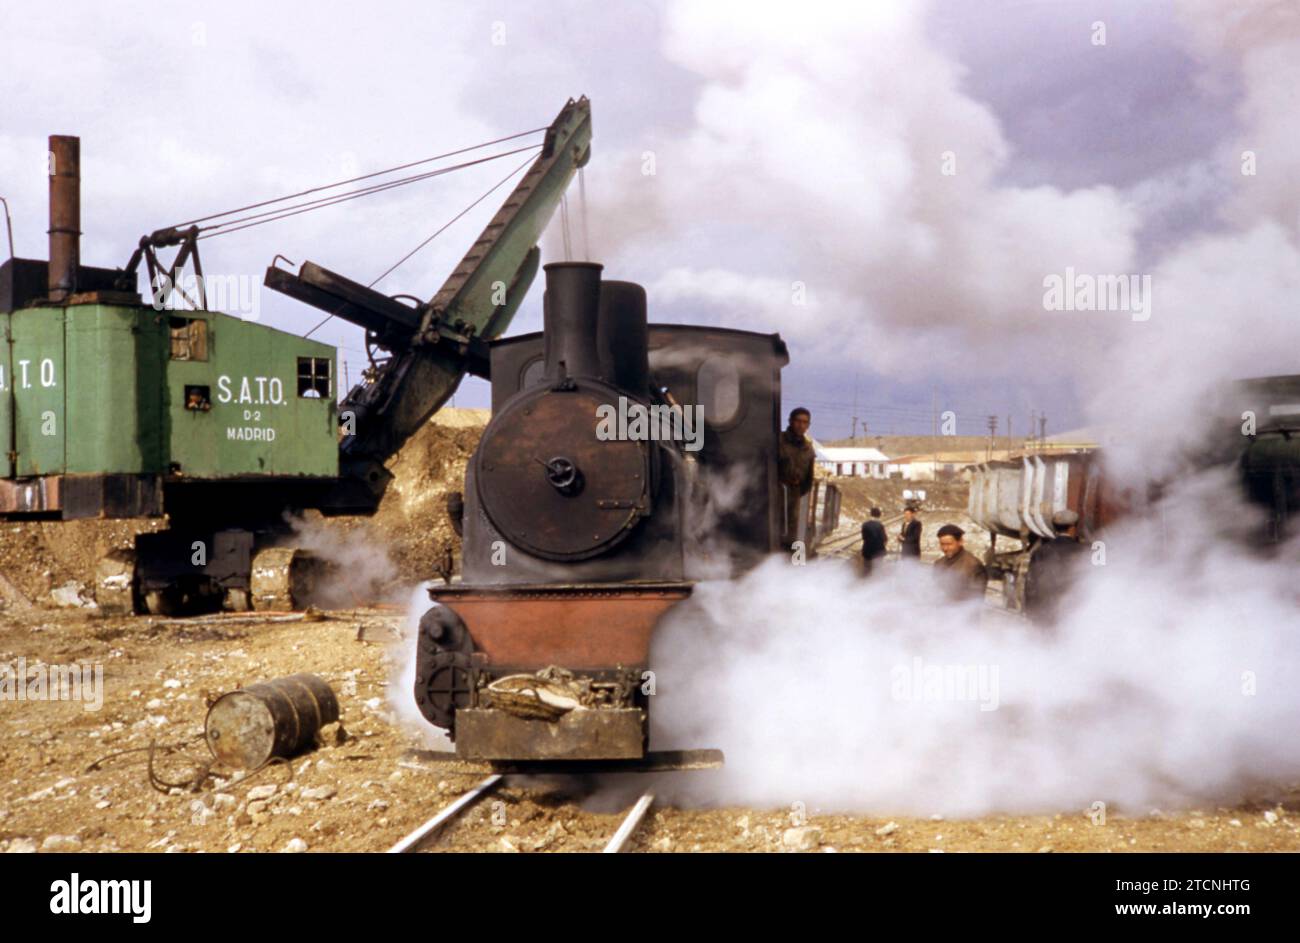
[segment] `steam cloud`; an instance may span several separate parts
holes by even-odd
[[[346,531],[329,525],[319,518],[290,516],[287,520],[294,532],[293,545],[307,551],[328,565],[326,578],[317,580],[313,586],[311,604],[333,608],[363,606],[374,602],[395,601],[403,598],[403,590],[395,585],[398,579],[397,568],[380,545],[369,536],[363,525]]]
[[[777,558],[737,581],[708,582],[660,628],[652,657],[658,685],[652,709],[655,748],[718,746],[728,752],[725,771],[671,778],[659,793],[680,801],[954,814],[1085,808],[1100,800],[1134,811],[1238,797],[1300,779],[1300,698],[1290,681],[1300,668],[1294,578],[1300,548],[1293,542],[1266,559],[1243,547],[1261,523],[1226,469],[1191,472],[1184,453],[1205,434],[1207,395],[1220,380],[1299,371],[1300,221],[1300,117],[1300,23],[1286,5],[1203,0],[1178,6],[1179,42],[1205,84],[1233,89],[1233,122],[1212,154],[1133,185],[1052,186],[1009,183],[1016,156],[995,112],[966,90],[962,67],[933,43],[934,5],[838,5],[819,14],[778,4],[673,4],[666,21],[665,54],[699,90],[690,122],[616,154],[602,149],[601,166],[623,169],[592,178],[592,250],[615,271],[646,281],[653,304],[690,303],[716,322],[792,335],[795,358],[835,364],[850,358],[890,377],[910,369],[918,350],[932,369],[1055,379],[1078,391],[1107,452],[1110,477],[1139,489],[1151,478],[1178,477],[1160,508],[1105,533],[1105,565],[1086,567],[1054,633],[935,603],[923,568],[864,583],[832,564],[795,569]],[[1116,312],[1044,312],[1043,278],[1070,269],[1094,274],[1151,274],[1154,294],[1151,320],[1136,322]],[[989,698],[929,700],[904,684],[919,666],[996,669],[996,710]],[[1196,188],[1209,192],[1207,213],[1181,234],[1145,242],[1162,213]],[[1007,10],[978,6],[992,33]],[[1246,150],[1255,154],[1257,173],[1241,174]],[[957,173],[939,172],[949,152]]]
[[[1020,187],[997,182],[1012,156],[994,113],[962,89],[962,69],[928,41],[928,5],[837,5],[829,16],[786,4],[673,4],[667,23],[666,54],[703,82],[690,129],[656,144],[654,184],[626,186],[593,212],[596,251],[607,254],[627,247],[639,257],[628,262],[650,270],[652,303],[693,303],[733,326],[795,333],[798,357],[842,362],[846,354],[885,374],[899,370],[918,349],[934,369],[966,365],[977,350],[983,367],[1011,371],[1052,361],[1043,353],[1063,341],[1061,320],[1042,311],[1042,277],[1072,264],[1078,271],[1131,272],[1140,217],[1134,205],[1112,186],[1064,190],[1049,186]],[[1075,344],[1096,348],[1095,321],[1066,327]],[[623,157],[628,166],[645,162],[638,152]],[[760,246],[739,234],[764,233]],[[940,172],[949,153],[956,173]],[[648,219],[654,239],[641,230]]]
[[[1183,452],[1202,431],[1197,419],[1207,407],[1207,395],[1217,382],[1247,377],[1299,373],[1300,323],[1293,314],[1300,293],[1300,148],[1300,111],[1294,107],[1294,89],[1300,81],[1300,19],[1279,4],[1246,9],[1226,2],[1199,2],[1184,9],[1193,47],[1207,59],[1207,82],[1234,75],[1242,86],[1237,133],[1220,147],[1217,160],[1232,171],[1221,203],[1217,230],[1174,246],[1158,263],[1152,276],[1158,312],[1151,320],[1124,332],[1106,353],[1104,370],[1088,359],[1073,367],[1093,421],[1119,438],[1113,459],[1117,470],[1132,476],[1145,473],[1161,476],[1178,470]],[[1238,172],[1249,151],[1257,163],[1254,176]]]
[[[651,716],[658,748],[720,747],[727,753],[724,771],[674,778],[662,788],[677,801],[788,806],[797,800],[817,809],[955,815],[1084,809],[1099,800],[1138,814],[1204,800],[1229,800],[1300,779],[1300,747],[1289,733],[1300,720],[1300,701],[1290,680],[1300,668],[1300,648],[1295,642],[1297,544],[1286,547],[1277,561],[1259,560],[1228,539],[1206,541],[1197,534],[1243,535],[1259,523],[1257,511],[1228,498],[1236,490],[1228,472],[1219,470],[1184,480],[1155,520],[1135,520],[1106,534],[1104,566],[1084,565],[1055,632],[1045,632],[991,611],[937,604],[928,566],[889,566],[892,575],[863,583],[848,568],[832,562],[798,569],[777,558],[736,582],[702,584],[689,604],[675,611],[657,633],[652,661],[658,683]],[[931,688],[932,672],[960,671],[972,680],[968,688]]]
[[[1180,476],[1160,508],[1105,533],[1106,565],[1085,567],[1054,634],[935,604],[923,570],[862,584],[832,565],[797,570],[776,559],[735,583],[704,584],[657,636],[655,722],[662,747],[718,746],[728,751],[725,771],[664,785],[677,799],[946,815],[1081,808],[1101,800],[1133,811],[1241,797],[1300,779],[1300,748],[1287,734],[1300,718],[1300,697],[1288,680],[1300,667],[1296,638],[1295,541],[1266,558],[1245,548],[1262,527],[1259,510],[1244,505],[1230,469],[1188,469],[1185,453],[1206,434],[1208,395],[1219,381],[1297,371],[1300,203],[1300,115],[1292,101],[1300,67],[1300,22],[1272,6],[1244,12],[1227,3],[1201,3],[1187,9],[1188,43],[1203,60],[1207,81],[1240,81],[1239,132],[1217,154],[1236,178],[1242,150],[1254,146],[1270,171],[1233,180],[1210,230],[1171,247],[1154,265],[1155,309],[1150,322],[1106,321],[1095,313],[1046,320],[1026,290],[1052,271],[1132,272],[1141,220],[1135,206],[1106,186],[1070,192],[997,186],[991,172],[1007,155],[995,122],[956,88],[954,67],[925,45],[914,12],[839,22],[814,66],[797,58],[805,27],[792,20],[729,20],[737,54],[705,62],[692,42],[716,9],[680,11],[675,52],[709,78],[686,149],[707,168],[699,188],[721,187],[747,211],[738,180],[762,194],[764,211],[787,227],[814,219],[827,239],[806,230],[791,239],[790,272],[817,272],[810,330],[890,371],[904,344],[942,362],[976,352],[994,368],[1052,369],[1081,390],[1108,453],[1109,475],[1140,490],[1151,477]],[[678,269],[661,278],[658,288],[676,297],[737,298],[774,318],[788,316],[788,278]],[[980,700],[898,698],[898,685],[917,663],[930,667],[980,666],[997,680],[997,709],[980,710]],[[870,134],[872,177],[862,191],[843,193],[838,173],[805,180],[804,153],[861,154]],[[950,146],[975,172],[941,197],[942,177],[913,170]],[[812,136],[776,142],[796,116]],[[881,51],[880,57],[849,56],[857,47]],[[906,90],[888,79],[906,74]]]

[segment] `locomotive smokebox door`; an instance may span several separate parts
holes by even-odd
[[[646,442],[598,438],[597,429],[603,409],[617,409],[620,391],[594,380],[570,380],[567,389],[553,390],[544,386],[515,400],[492,424],[477,455],[477,487],[482,508],[502,537],[531,554],[552,561],[582,560],[605,553],[629,536],[649,506],[652,465]]]

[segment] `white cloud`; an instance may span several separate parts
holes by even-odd
[[[1140,217],[1115,190],[1103,186],[1069,192],[1046,186],[1021,188],[993,183],[1012,155],[993,112],[963,92],[961,69],[926,40],[926,6],[837,5],[817,8],[723,3],[673,5],[664,47],[670,60],[695,72],[703,82],[689,133],[662,146],[654,179],[629,189],[634,201],[599,206],[598,245],[643,252],[616,231],[620,220],[638,220],[652,203],[654,220],[665,228],[650,263],[663,273],[656,284],[677,300],[691,299],[762,329],[785,330],[803,356],[836,357],[841,350],[885,373],[901,370],[919,332],[929,335],[928,364],[942,370],[978,357],[990,370],[1052,360],[1048,352],[1095,328],[1043,316],[1042,278],[1067,266],[1099,272],[1128,272]],[[790,304],[789,284],[799,280],[823,303],[810,317]],[[956,162],[956,175],[941,173],[948,152]],[[713,237],[700,253],[701,233]]]

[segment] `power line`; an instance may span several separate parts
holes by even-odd
[[[315,187],[295,193],[175,224],[172,228],[178,229],[184,227],[285,201],[299,197],[395,172],[508,141],[547,130],[543,127],[526,131],[415,161],[330,184]]]
[[[524,152],[537,150],[542,145],[532,145],[409,177],[374,185],[344,194],[327,197],[240,218],[202,228],[200,239],[223,235],[367,196],[505,157]]]
[[[380,275],[370,282],[367,287],[372,288],[425,247],[435,238],[464,216],[533,161],[529,158],[513,170],[439,228]],[[329,315],[303,336],[308,338],[317,330],[336,316],[336,312]]]
[[[508,181],[531,163],[531,157],[514,169],[428,237],[367,286],[372,287],[385,278],[431,242],[435,238],[460,219]]]

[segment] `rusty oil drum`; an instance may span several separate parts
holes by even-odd
[[[205,723],[205,736],[211,752],[217,760],[237,768],[256,769],[272,759],[292,757],[314,743],[317,733],[326,725],[338,721],[340,714],[337,698],[328,684],[315,674],[301,673],[254,685],[222,695],[210,706]]]

